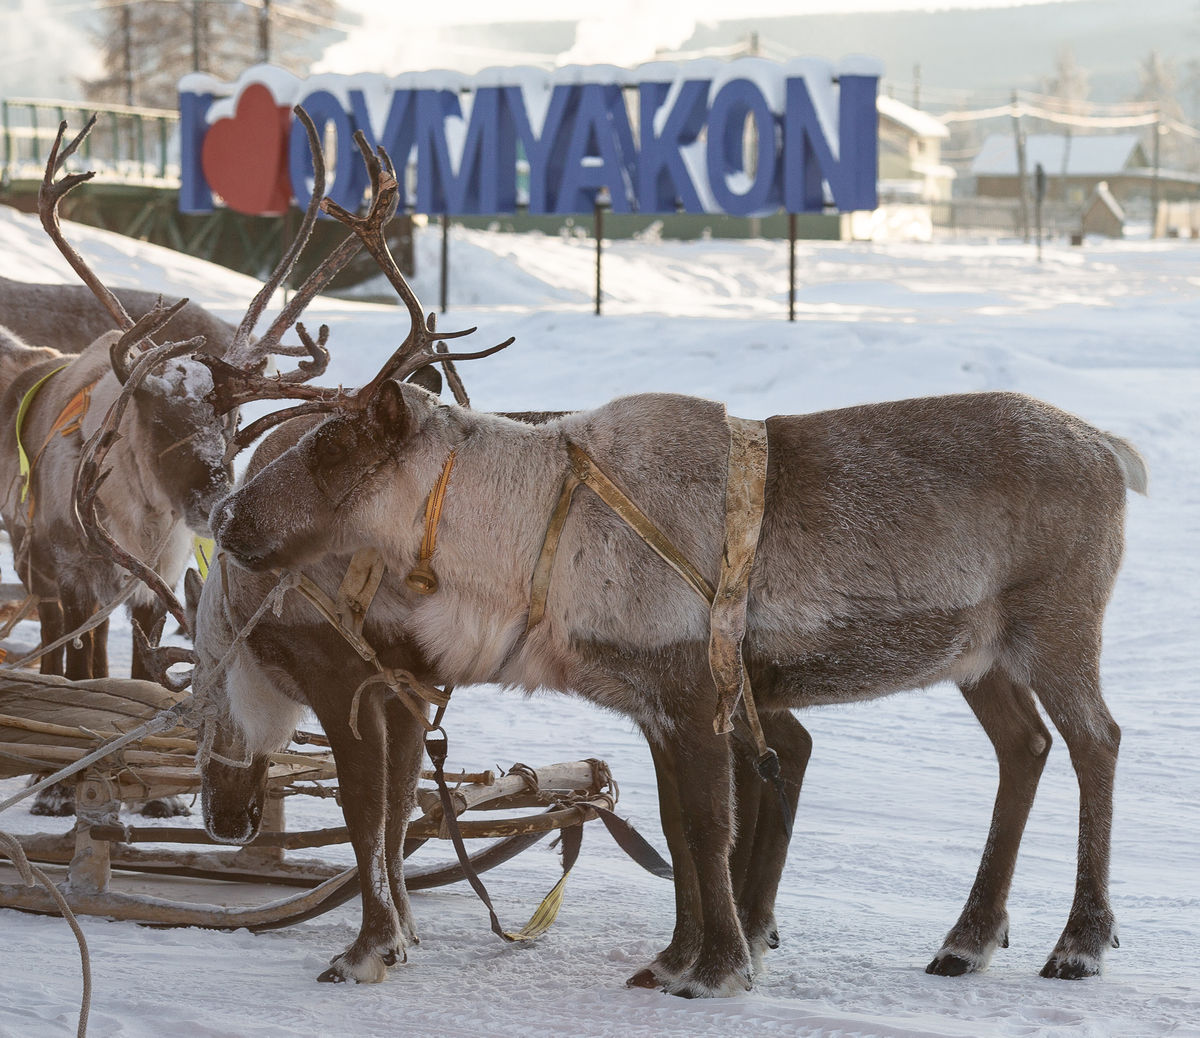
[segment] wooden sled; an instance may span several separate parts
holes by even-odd
[[[349,842],[346,827],[288,833],[284,820],[284,799],[299,795],[337,797],[336,766],[322,736],[304,736],[316,750],[274,754],[268,777],[269,795],[260,836],[243,847],[215,844],[200,827],[125,825],[117,816],[119,804],[199,792],[200,779],[195,769],[195,732],[180,729],[141,740],[81,772],[76,789],[76,823],[72,833],[17,836],[28,859],[53,877],[74,912],[153,925],[265,930],[306,920],[351,900],[360,894],[356,868],[289,856],[288,852]],[[110,679],[76,682],[19,671],[0,671],[0,778],[54,771],[88,754],[111,735],[129,731],[182,697],[152,682]],[[591,760],[532,769],[519,764],[502,776],[491,772],[446,774],[463,838],[495,840],[470,856],[472,867],[481,874],[531,846],[553,831],[583,823],[614,804],[618,794],[605,763]],[[405,859],[427,843],[450,838],[436,790],[424,784],[417,793],[421,815],[409,822]],[[19,883],[15,868],[0,857],[0,906],[55,915],[60,913],[47,890]],[[405,866],[406,885],[411,892],[464,879],[461,864],[452,862]],[[280,898],[279,887],[303,888]]]

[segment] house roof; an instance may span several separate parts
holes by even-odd
[[[1048,176],[1062,175],[1065,156],[1067,176],[1107,176],[1145,165],[1138,134],[1080,135],[1035,134],[1026,137],[1026,169],[1030,174],[1040,162]],[[1015,143],[1012,134],[992,134],[986,138],[971,167],[971,173],[976,176],[1014,176],[1018,173]]]
[[[945,138],[949,136],[949,131],[945,124],[936,118],[886,95],[879,95],[877,99],[877,108],[879,115],[909,130],[918,137],[933,138]]]

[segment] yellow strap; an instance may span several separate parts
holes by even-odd
[[[202,581],[206,580],[215,548],[215,543],[213,539],[193,535],[193,549],[198,571]]]
[[[438,590],[438,579],[431,566],[431,561],[436,548],[436,536],[456,454],[456,450],[451,450],[427,499],[425,514],[425,528],[416,565],[405,578],[406,586],[420,594],[432,594]]]
[[[32,471],[32,465],[21,441],[23,424],[29,409],[38,392],[49,379],[68,365],[64,364],[52,370],[32,385],[24,395],[19,405],[16,417],[15,429],[19,461],[19,468],[22,481],[22,487],[20,495],[20,500],[23,504],[27,498]]]
[[[505,931],[505,936],[510,940],[516,942],[536,939],[546,932],[554,922],[563,902],[565,891],[565,886],[570,869],[563,874],[532,915],[530,919],[520,931],[514,932]]]

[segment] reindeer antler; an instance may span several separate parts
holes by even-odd
[[[476,328],[453,332],[436,332],[434,315],[425,318],[420,302],[391,254],[381,224],[354,215],[327,197],[321,204],[321,209],[348,227],[372,255],[408,310],[411,322],[409,334],[371,381],[354,395],[355,406],[363,408],[383,382],[389,379],[402,380],[427,363],[442,362],[449,376],[454,361],[484,358],[503,349],[515,341],[514,336],[488,349],[476,352],[458,354],[438,351],[436,343],[472,334]],[[373,199],[397,197],[399,188],[391,161],[383,147],[372,154],[360,130],[354,135],[370,175]]]
[[[310,276],[262,340],[277,354],[308,355],[295,371],[268,378],[250,367],[211,357],[197,357],[213,372],[214,388],[208,399],[220,415],[250,401],[291,399],[304,402],[266,415],[238,431],[230,443],[230,457],[274,426],[301,415],[364,408],[385,379],[402,379],[428,363],[442,363],[457,401],[469,404],[453,362],[486,357],[509,346],[514,337],[482,351],[458,354],[447,352],[443,341],[470,335],[476,328],[452,332],[437,332],[432,313],[426,320],[421,305],[389,250],[384,229],[396,211],[400,191],[395,169],[385,148],[372,151],[360,130],[353,136],[369,173],[371,203],[363,216],[352,213],[328,198],[319,199],[319,208],[349,228],[351,235]],[[403,342],[366,386],[354,393],[304,383],[324,369],[328,328],[323,325],[315,341],[299,322],[295,327],[304,347],[300,350],[285,351],[276,346],[278,335],[359,248],[365,246],[405,304],[410,316],[410,329]],[[318,187],[324,183],[324,161],[313,125],[301,108],[294,109],[308,131],[316,180],[306,222],[318,199]],[[261,292],[239,331],[240,341],[248,341],[249,331],[266,301]]]
[[[68,124],[61,120],[55,141],[48,159],[38,197],[38,210],[43,227],[80,278],[93,292],[121,329],[130,329],[134,323],[118,299],[97,277],[78,252],[63,236],[59,220],[58,208],[62,199],[77,186],[92,179],[95,175],[94,171],[66,175],[61,181],[55,182],[54,177],[91,131],[97,120],[94,114],[84,127],[66,147],[61,148]]]
[[[109,472],[101,469],[103,461],[119,437],[119,426],[125,411],[134,394],[151,371],[170,360],[193,352],[205,343],[202,335],[178,342],[169,342],[142,352],[128,375],[116,400],[107,411],[99,428],[84,445],[75,473],[73,497],[76,520],[91,543],[106,553],[119,565],[144,582],[155,594],[186,631],[190,629],[184,611],[172,591],[153,568],[125,549],[105,530],[100,519],[98,495]],[[122,335],[112,349],[128,352],[157,332],[188,302],[184,299],[169,307],[159,303]]]
[[[184,692],[191,683],[191,672],[176,678],[169,674],[170,667],[180,663],[196,664],[198,660],[195,650],[180,646],[161,646],[161,640],[165,625],[165,617],[161,617],[148,636],[135,620],[132,624],[135,651],[147,669],[151,679],[171,691]]]

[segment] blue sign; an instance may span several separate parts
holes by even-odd
[[[564,69],[554,73],[528,69],[492,70],[473,79],[446,72],[395,77],[322,75],[303,80],[268,65],[250,69],[232,85],[195,73],[181,81],[182,181],[180,208],[187,213],[211,211],[214,193],[234,208],[248,211],[280,196],[268,188],[287,183],[300,207],[310,200],[312,170],[306,135],[289,110],[301,103],[326,140],[333,131],[330,196],[348,210],[360,208],[368,183],[352,137],[360,129],[372,147],[384,147],[401,175],[401,206],[427,214],[588,213],[600,198],[617,213],[713,212],[741,216],[788,212],[876,209],[878,69],[861,60],[838,68],[812,61],[779,64],[757,58],[724,63],[651,64],[632,71],[605,67]],[[263,112],[260,95],[265,87],[274,99],[276,110]],[[261,189],[248,190],[247,176],[263,180]],[[242,99],[253,87],[255,104]]]

